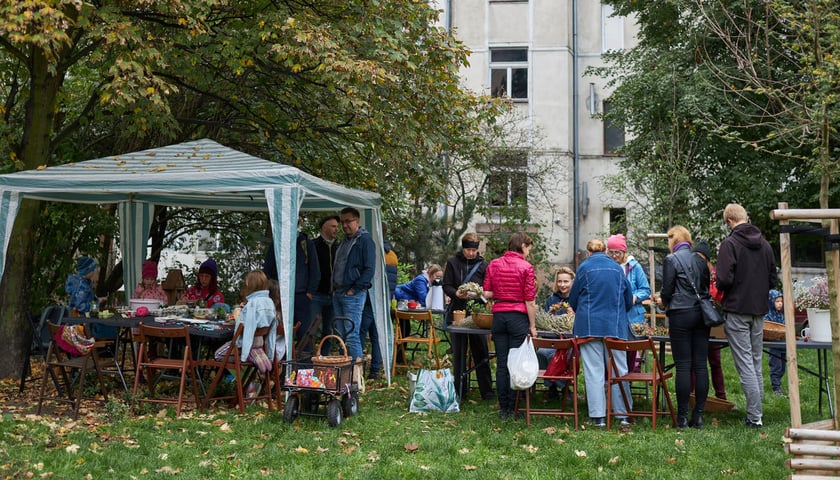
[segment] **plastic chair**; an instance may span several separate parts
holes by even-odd
[[[648,337],[643,339],[627,341],[607,338],[603,340],[608,351],[607,386],[607,428],[611,428],[611,418],[617,415],[612,412],[611,397],[609,393],[614,384],[620,385],[625,382],[644,382],[651,387],[650,410],[631,410],[627,393],[624,388],[619,388],[628,413],[620,416],[637,417],[652,417],[652,428],[656,429],[657,415],[671,414],[672,425],[676,426],[676,415],[668,389],[666,381],[672,377],[671,373],[665,373],[656,355],[656,350],[652,339]],[[625,352],[636,351],[638,356],[650,357],[651,367],[648,372],[629,372],[624,375],[618,375],[616,364],[613,357],[614,351],[619,352],[615,354],[627,355]],[[665,398],[668,410],[659,410],[659,393],[660,389]]]
[[[140,323],[138,327],[139,331],[139,348],[136,363],[135,378],[131,396],[139,401],[155,403],[172,404],[176,405],[176,415],[180,416],[184,399],[184,391],[186,382],[189,377],[193,392],[194,401],[197,407],[200,402],[197,388],[198,378],[193,360],[190,339],[189,326],[171,327],[148,325]],[[157,356],[157,344],[162,343],[169,343],[174,340],[185,343],[183,349],[178,356],[166,357]],[[170,379],[179,382],[177,396],[171,396],[166,397],[158,396],[156,389],[158,383]],[[137,393],[141,380],[144,376],[148,387],[149,397],[145,398],[138,398]],[[165,375],[166,371],[178,371],[178,376],[170,375]]]
[[[251,382],[260,379],[260,388],[256,395],[248,397],[249,402],[262,399],[266,399],[268,403],[268,409],[272,411],[272,380],[275,379],[274,372],[277,368],[277,361],[273,362],[272,369],[261,374],[255,364],[249,361],[241,361],[240,348],[236,345],[244,330],[244,325],[239,324],[230,343],[230,347],[225,353],[224,357],[220,360],[211,359],[199,361],[199,366],[215,368],[216,373],[202,403],[202,408],[206,409],[210,402],[216,400],[235,400],[239,407],[240,413],[245,414],[245,393],[243,385],[247,385]],[[228,370],[233,370],[234,380],[236,387],[235,395],[227,395],[213,396],[220,381],[227,376]],[[264,350],[268,348],[267,335],[277,335],[277,328],[270,326],[255,329],[254,338],[263,337]],[[269,358],[273,358],[273,352],[265,351]]]
[[[525,396],[525,410],[526,426],[530,427],[530,415],[572,416],[574,420],[575,430],[578,430],[579,423],[578,418],[578,386],[577,379],[579,372],[579,357],[576,338],[555,339],[533,338],[532,341],[535,349],[548,348],[559,350],[572,350],[566,372],[559,375],[546,375],[544,370],[540,370],[533,386],[529,389],[517,392],[515,412],[519,412],[520,398],[523,391]],[[531,395],[537,392],[537,387],[545,380],[554,381],[567,381],[567,386],[571,385],[573,402],[571,412],[561,409],[531,408]]]
[[[108,363],[108,359],[102,359],[98,356],[97,349],[105,346],[108,342],[96,342],[87,354],[75,356],[68,353],[59,347],[55,339],[61,326],[48,321],[47,326],[51,338],[45,361],[45,373],[42,379],[38,402],[37,415],[41,414],[43,402],[47,400],[71,404],[73,408],[73,418],[77,419],[81,400],[97,400],[97,397],[84,397],[86,376],[91,371],[95,372],[104,401],[108,399],[107,388],[102,376],[103,369]],[[55,395],[49,395],[47,384],[50,377],[54,379],[60,378],[63,383],[63,390],[59,382],[55,382]]]
[[[395,336],[391,377],[395,376],[397,366],[408,369],[410,368],[406,354],[405,344],[426,345],[427,355],[429,359],[434,358],[438,369],[441,365],[437,347],[437,343],[441,340],[436,337],[435,331],[433,315],[430,310],[426,311],[412,312],[397,310],[395,317],[397,326],[394,330]],[[401,320],[407,320],[412,327],[408,336],[403,336],[399,325]],[[399,349],[403,363],[397,365],[397,355]]]

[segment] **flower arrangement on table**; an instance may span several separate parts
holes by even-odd
[[[646,322],[638,323],[631,324],[631,329],[634,335],[638,337],[655,336],[669,336],[668,328],[664,326],[658,325],[655,328]]]
[[[794,287],[794,305],[797,310],[806,310],[810,308],[821,309],[829,309],[829,294],[827,278],[825,275],[813,277],[809,286],[805,287],[798,284]]]
[[[563,301],[551,305],[549,308],[550,312],[555,315],[560,315],[563,313],[556,313],[561,312],[565,313],[570,306],[567,302]]]
[[[558,335],[571,332],[573,330],[574,322],[574,314],[563,313],[559,315],[541,310],[537,310],[535,318],[535,326],[537,330],[543,330],[552,332]]]

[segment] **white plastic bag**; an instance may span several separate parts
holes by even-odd
[[[507,363],[510,379],[510,387],[514,390],[525,390],[530,388],[535,382],[539,372],[539,363],[530,335],[528,335],[520,347],[516,348],[510,349]]]

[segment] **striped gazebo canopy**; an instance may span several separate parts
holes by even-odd
[[[0,278],[5,265],[6,252],[20,201],[25,198],[74,203],[117,204],[120,224],[120,248],[124,263],[124,284],[133,285],[140,281],[140,267],[147,253],[148,236],[155,205],[162,205],[237,211],[268,211],[272,226],[286,332],[292,331],[294,291],[295,242],[299,210],[337,211],[346,206],[356,207],[361,213],[361,223],[372,235],[379,248],[376,279],[371,294],[384,358],[390,360],[392,330],[388,313],[382,243],[380,200],[379,194],[345,187],[305,173],[293,167],[261,159],[230,148],[208,139],[203,139],[168,146],[74,163],[0,175],[0,231],[3,241],[0,253]],[[291,335],[287,339],[291,352]]]

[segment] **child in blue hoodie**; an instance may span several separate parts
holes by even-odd
[[[781,387],[781,380],[785,372],[786,366],[786,349],[783,347],[779,348],[775,347],[769,349],[769,362],[771,384],[774,394],[781,396],[786,396]],[[785,320],[783,311],[784,303],[782,294],[779,290],[771,289],[768,296],[769,309],[764,318],[766,320],[784,324]]]

